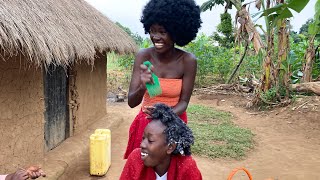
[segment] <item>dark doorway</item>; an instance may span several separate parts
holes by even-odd
[[[44,84],[45,106],[45,132],[46,150],[49,151],[57,146],[67,138],[69,137],[69,119],[68,96],[68,80],[66,71],[63,67],[50,65],[47,70],[47,72],[44,72]]]

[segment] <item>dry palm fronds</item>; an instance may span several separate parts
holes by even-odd
[[[97,51],[101,53],[107,51],[113,50],[122,53],[136,51],[136,46],[131,38],[123,31],[106,17],[82,0],[4,0],[0,4],[0,50],[7,56],[14,56],[20,53],[26,57],[32,62],[39,66],[43,64],[46,66],[50,64],[66,66],[80,60],[84,60],[93,65],[94,57]]]

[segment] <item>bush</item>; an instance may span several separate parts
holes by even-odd
[[[240,51],[243,53],[243,48],[234,50],[234,48],[230,49],[222,47],[217,46],[211,38],[203,34],[198,36],[195,40],[184,47],[185,50],[191,52],[197,57],[198,61],[198,68],[196,80],[196,87],[205,87],[211,85],[215,83],[224,83],[228,78],[231,73],[237,64],[238,64]],[[260,64],[260,60],[257,55],[247,55],[244,60],[239,72],[239,75],[249,76],[251,74],[259,74],[261,68]],[[236,56],[236,61],[234,60]]]

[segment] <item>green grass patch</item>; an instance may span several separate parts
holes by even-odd
[[[113,52],[111,52],[107,54],[107,71],[112,71],[116,70],[119,71],[121,70],[119,66],[118,59],[119,59],[119,55],[118,55]]]
[[[192,130],[195,137],[195,143],[192,147],[192,152],[195,154],[211,158],[229,157],[237,159],[240,159],[245,156],[246,152],[253,147],[253,133],[249,129],[243,128],[236,126],[231,120],[233,116],[229,113],[215,110],[214,108],[208,107],[201,105],[189,105],[188,110],[188,125]]]
[[[111,52],[107,54],[107,88],[109,92],[116,92],[118,91],[118,87],[120,87],[125,90],[129,90],[129,85],[131,78],[133,59],[133,55],[119,55],[113,52]]]

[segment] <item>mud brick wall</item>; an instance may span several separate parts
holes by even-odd
[[[4,59],[7,61],[0,60],[0,142],[1,146],[0,155],[0,174],[14,171],[19,167],[25,167],[25,165],[35,164],[39,164],[44,156],[44,113],[43,84],[43,74],[41,68],[37,68],[29,64],[23,64],[27,62],[21,57],[12,57]]]
[[[73,130],[75,135],[82,130],[86,128],[97,120],[103,117],[106,113],[106,57],[101,55],[95,60],[94,66],[88,64],[84,62],[75,65],[76,77],[75,81],[77,94],[77,103],[78,107],[76,111],[75,110],[71,111],[74,117],[73,122]]]

